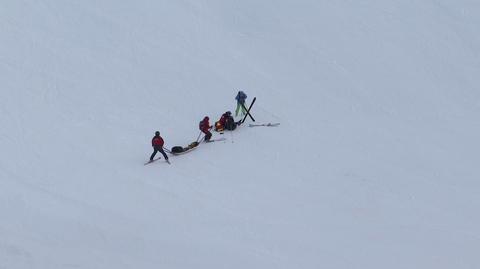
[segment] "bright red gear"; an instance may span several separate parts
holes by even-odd
[[[219,122],[223,128],[225,126],[227,119],[228,118],[226,114],[223,114],[220,119]]]
[[[200,126],[199,126],[201,131],[205,133],[208,132],[208,131],[211,127],[209,123],[209,122],[208,118],[205,118],[204,120],[200,122]]]
[[[155,136],[152,140],[152,146],[155,147],[163,147],[164,143],[164,142],[163,138],[159,136]]]

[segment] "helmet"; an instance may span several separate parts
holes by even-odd
[[[208,118],[210,117],[206,116],[205,115],[204,120],[208,120],[207,121],[210,119]]]
[[[225,114],[229,116],[232,114],[231,111],[227,111]]]
[[[156,136],[160,136],[160,132],[158,131],[156,131],[155,134]]]

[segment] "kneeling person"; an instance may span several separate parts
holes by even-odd
[[[227,111],[222,115],[220,119],[216,124],[217,127],[217,124],[222,131],[225,129],[228,130],[235,130],[237,126],[236,122],[235,122],[233,117],[230,111]]]

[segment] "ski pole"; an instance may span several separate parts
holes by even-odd
[[[200,137],[202,133],[202,132],[201,130],[197,138],[196,142],[199,142]]]

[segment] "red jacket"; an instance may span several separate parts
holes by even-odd
[[[206,132],[211,128],[210,123],[209,125],[209,120],[208,120],[205,119],[201,121],[199,127],[201,131]]]
[[[155,147],[163,147],[164,143],[164,141],[162,137],[160,136],[155,136],[154,138],[153,136],[152,142],[152,146]]]
[[[222,126],[224,127],[226,123],[227,117],[227,115],[223,114],[220,119],[219,121]]]

